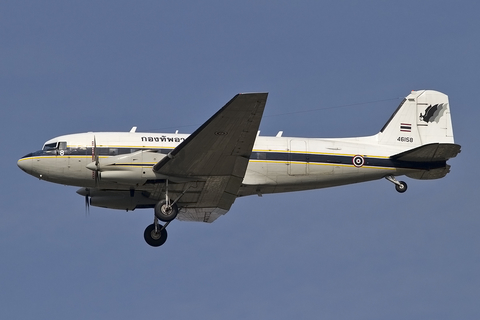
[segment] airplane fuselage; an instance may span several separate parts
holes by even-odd
[[[285,137],[257,137],[238,196],[306,190],[380,179],[388,175],[402,175],[424,169],[413,164],[400,166],[389,157],[402,151],[404,147],[378,145],[376,135],[367,137],[329,139]],[[43,180],[61,184],[90,188],[94,187],[111,190],[149,190],[151,186],[150,182],[165,178],[153,172],[151,167],[189,136],[185,134],[171,134],[116,132],[91,132],[61,136],[46,142],[43,150],[32,153],[20,159],[19,164],[23,170]],[[94,139],[102,163],[110,165],[101,168],[101,179],[96,182],[94,172],[86,167],[93,162],[93,145]]]

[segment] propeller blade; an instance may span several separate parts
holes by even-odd
[[[96,139],[95,135],[94,137],[93,146],[93,152],[92,150],[93,155],[93,159],[91,160],[94,160],[97,170],[99,170],[99,158],[97,150]]]
[[[93,163],[87,166],[90,170],[94,170],[93,177],[95,181],[95,185],[97,188],[101,177],[100,172],[100,167],[99,158],[96,141],[95,135],[92,144],[93,144],[92,151],[92,159]]]
[[[90,198],[88,194],[86,195],[85,196],[85,211],[86,209],[85,213],[87,217],[88,216],[90,215]]]
[[[98,187],[98,185],[101,179],[101,172],[97,170],[98,171],[93,172],[95,173],[95,186]]]

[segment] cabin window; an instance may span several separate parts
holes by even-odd
[[[109,154],[110,156],[114,156],[118,155],[118,149],[116,148],[109,148]]]

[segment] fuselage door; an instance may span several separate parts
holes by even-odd
[[[296,139],[290,140],[290,145],[288,173],[290,175],[304,175],[308,174],[308,166],[309,158],[307,144],[306,140]]]

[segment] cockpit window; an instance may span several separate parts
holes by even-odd
[[[61,150],[66,150],[67,148],[67,142],[66,142],[60,141],[62,142],[56,142],[45,144],[42,150],[44,151]]]
[[[47,151],[49,151],[57,149],[57,142],[55,142],[53,143],[45,144],[42,150]]]

